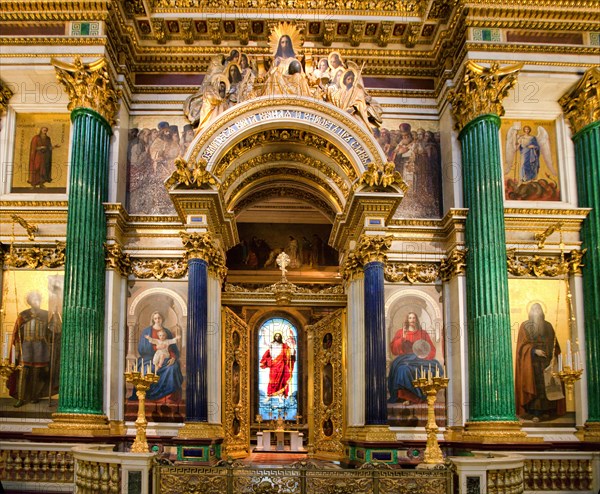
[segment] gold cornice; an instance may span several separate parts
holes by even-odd
[[[501,68],[497,62],[492,63],[491,68],[484,67],[472,61],[468,61],[462,78],[455,88],[448,93],[448,99],[452,106],[451,110],[456,122],[455,127],[459,132],[470,122],[481,115],[492,114],[500,116],[504,115],[504,109],[502,103],[508,92],[517,83],[517,75],[524,63],[519,63]]]
[[[21,45],[34,46],[38,45],[61,46],[91,46],[93,45],[104,46],[107,41],[105,37],[76,37],[59,36],[55,37],[0,37],[0,46],[16,46]],[[16,57],[14,56],[21,57],[21,54],[9,53],[4,56]],[[57,55],[55,53],[43,55],[44,57]],[[89,56],[98,56],[97,52]],[[34,54],[29,55],[22,55],[25,56],[39,56]],[[73,54],[76,56],[83,56],[79,54]]]
[[[600,68],[597,66],[586,71],[575,87],[562,97],[560,98],[559,102],[567,119],[568,119],[572,128],[573,134],[577,134],[585,127],[590,124],[600,121]]]
[[[90,63],[83,63],[80,57],[76,57],[73,64],[53,59],[51,63],[55,66],[58,81],[63,85],[69,97],[68,109],[72,111],[78,107],[90,108],[104,117],[111,127],[115,125],[119,106],[120,91],[115,91],[108,72],[106,59],[102,58]]]

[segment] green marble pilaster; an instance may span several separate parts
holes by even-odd
[[[477,117],[464,127],[459,136],[462,146],[463,186],[468,213],[465,232],[467,253],[466,265],[469,373],[469,394],[470,422],[499,421],[516,421],[509,310],[503,199],[502,174],[499,139],[500,118],[496,115],[488,114]]]
[[[103,203],[107,200],[109,140],[112,128],[101,115],[89,108],[76,108],[71,114],[73,132],[69,186],[69,200],[67,226],[62,338],[61,349],[61,365],[58,414],[103,414],[103,386],[105,283],[105,264],[104,243],[106,239],[106,224]]]
[[[575,152],[577,183],[579,202],[580,207],[591,208],[589,215],[584,221],[581,229],[582,249],[587,249],[584,259],[582,271],[583,275],[583,287],[586,351],[586,367],[588,394],[588,422],[600,423],[600,120],[586,126],[573,136]]]

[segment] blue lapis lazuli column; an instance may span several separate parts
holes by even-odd
[[[205,260],[191,257],[188,261],[188,308],[187,331],[186,366],[187,385],[186,390],[186,422],[208,422],[207,381],[207,330],[208,312],[207,301],[208,279],[208,266]]]
[[[364,313],[365,319],[365,341],[366,359],[365,366],[366,376],[365,383],[366,403],[365,425],[387,425],[386,376],[386,349],[385,326],[384,283],[384,263],[379,261],[365,263],[364,271],[365,309]]]

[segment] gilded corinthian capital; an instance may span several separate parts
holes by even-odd
[[[452,106],[452,112],[456,122],[455,127],[459,132],[471,121],[480,116],[488,114],[504,115],[504,109],[502,103],[508,92],[516,83],[518,74],[524,63],[520,63],[500,68],[498,63],[493,63],[488,69],[469,60],[466,66],[462,81],[455,89],[449,92],[448,99]]]
[[[12,90],[3,82],[0,79],[0,117],[7,111],[8,103],[13,94]]]
[[[572,127],[573,134],[576,134],[589,124],[600,121],[600,68],[594,67],[587,70],[577,85],[558,101],[561,106]]]
[[[118,111],[120,92],[113,88],[106,65],[106,59],[102,58],[92,63],[83,63],[79,57],[75,57],[74,63],[72,64],[53,59],[52,63],[55,67],[58,81],[65,87],[70,101],[68,107],[70,111],[80,107],[92,109],[104,117],[111,127],[116,124],[116,115]]]
[[[356,250],[358,258],[362,261],[363,265],[372,262],[386,262],[387,258],[386,252],[388,251],[392,244],[393,236],[391,235],[386,236],[382,235],[362,235],[359,240]]]
[[[190,233],[183,231],[180,234],[186,252],[185,259],[187,260],[196,258],[201,259],[207,262],[209,270],[215,274],[219,278],[224,279],[227,269],[225,266],[225,258],[220,249],[214,241],[209,233]]]

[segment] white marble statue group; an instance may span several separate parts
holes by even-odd
[[[353,115],[369,129],[380,126],[382,111],[381,107],[366,91],[362,77],[362,69],[352,62],[345,63],[339,52],[333,52],[317,61],[315,69],[305,58],[303,65],[297,47],[301,47],[300,33],[294,25],[282,22],[271,32],[270,43],[273,50],[273,60],[268,60],[261,57],[251,57],[234,49],[228,56],[219,55],[213,58],[202,84],[196,93],[188,97],[184,105],[184,113],[198,132],[230,107],[256,97],[285,95],[306,96],[330,103]]]

